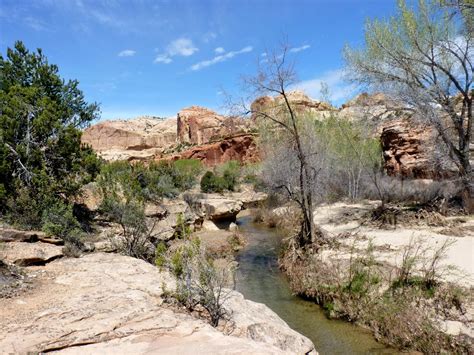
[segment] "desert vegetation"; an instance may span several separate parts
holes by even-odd
[[[314,221],[316,207],[339,201],[354,203],[366,199],[379,201],[370,212],[357,218],[359,223],[382,229],[423,225],[428,228],[451,224],[448,216],[471,214],[473,177],[468,148],[472,133],[472,30],[470,26],[473,6],[465,1],[445,3],[420,1],[418,11],[403,2],[399,2],[398,13],[387,21],[368,21],[366,29],[366,43],[362,49],[346,48],[345,55],[350,75],[354,82],[385,93],[404,106],[413,122],[423,121],[437,132],[441,143],[458,170],[450,179],[424,183],[402,176],[388,176],[384,168],[384,158],[379,140],[373,138],[374,120],[368,115],[359,121],[348,121],[329,109],[322,112],[301,109],[297,101],[292,101],[289,88],[297,81],[294,64],[288,58],[287,43],[274,53],[267,53],[265,64],[259,67],[256,76],[246,79],[246,85],[261,96],[268,95],[275,97],[268,105],[254,105],[248,111],[260,126],[260,142],[264,155],[261,177],[269,193],[275,195],[283,207],[278,207],[269,202],[256,214],[255,219],[272,227],[279,227],[289,234],[280,264],[287,274],[295,292],[316,301],[327,310],[328,315],[364,325],[372,329],[379,339],[401,349],[415,349],[425,353],[452,352],[469,352],[469,336],[451,336],[440,330],[439,319],[448,313],[456,319],[463,319],[466,304],[470,304],[469,289],[448,283],[446,273],[455,272],[441,262],[454,242],[447,240],[429,252],[433,245],[427,240],[411,241],[400,250],[401,261],[388,263],[380,256],[380,251],[369,242],[366,249],[349,248],[345,239],[357,241],[357,231],[340,233],[326,231]],[[341,217],[332,223],[339,225],[346,223]]]
[[[360,48],[345,47],[346,78],[361,89],[379,93],[379,99],[364,93],[340,109],[331,104],[327,85],[321,84],[323,103],[295,90],[300,82],[292,55],[302,49],[291,47],[286,40],[275,50],[261,54],[256,72],[242,80],[249,97],[229,106],[240,115],[225,117],[212,111],[194,106],[178,114],[173,126],[147,118],[141,121],[144,134],[126,130],[124,121],[97,130],[111,132],[110,137],[125,137],[127,154],[109,160],[80,140],[84,129],[101,117],[98,103],[88,103],[76,80],[63,80],[56,65],[51,64],[41,50],[29,51],[22,42],[16,42],[0,60],[0,219],[3,239],[12,245],[34,243],[40,239],[53,250],[50,258],[34,256],[30,265],[44,265],[64,256],[79,258],[94,250],[117,253],[169,276],[172,281],[161,285],[165,307],[178,312],[184,310],[220,329],[232,323],[232,312],[226,304],[234,293],[236,265],[233,255],[244,247],[247,238],[240,233],[236,214],[258,203],[252,214],[253,221],[279,230],[284,236],[279,263],[294,293],[320,305],[330,318],[343,319],[370,329],[379,341],[401,350],[428,353],[472,353],[472,279],[448,263],[448,254],[460,239],[473,237],[474,180],[472,168],[473,32],[474,5],[471,0],[420,0],[415,4],[399,0],[396,14],[386,20],[367,20],[364,43]],[[432,149],[425,152],[423,165],[433,165],[432,172],[449,165],[445,172],[416,175],[404,158],[407,154],[416,162],[423,139],[386,126],[390,119],[411,126],[422,124],[421,133],[434,132]],[[24,276],[18,265],[10,265],[0,259],[0,283],[8,284],[8,298]],[[250,50],[228,53],[218,47],[216,64]],[[395,154],[383,146],[383,133],[394,146]],[[387,169],[389,159],[406,169]],[[115,149],[114,142],[107,142],[108,151]],[[168,65],[172,57],[161,57]]]

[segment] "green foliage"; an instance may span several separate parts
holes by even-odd
[[[196,182],[196,178],[201,170],[201,164],[199,160],[179,160],[175,162],[166,162],[152,163],[148,165],[138,163],[133,165],[127,162],[113,162],[104,165],[98,178],[99,186],[103,195],[106,196],[111,194],[120,196],[127,201],[135,200],[140,201],[156,201],[166,197],[171,198],[192,187]]]
[[[163,268],[166,264],[166,259],[167,247],[165,243],[163,242],[159,242],[156,247],[155,252],[155,265],[160,268]]]
[[[329,183],[331,195],[327,196],[330,198],[337,198],[342,195],[355,199],[359,198],[362,186],[363,180],[371,180],[374,174],[378,173],[381,169],[382,163],[382,153],[380,143],[377,138],[370,137],[368,132],[369,128],[362,122],[353,122],[332,115],[324,120],[315,120],[316,129],[315,133],[323,143],[327,152],[329,167],[331,174]]]
[[[191,234],[191,230],[190,226],[186,224],[186,222],[185,217],[183,213],[179,213],[177,217],[175,233],[175,236],[180,239],[188,239]]]
[[[182,190],[190,189],[196,182],[196,177],[200,175],[203,169],[201,161],[197,159],[182,159],[174,162],[173,165],[175,172],[176,177],[175,180],[175,185]]]
[[[241,175],[241,166],[239,161],[231,160],[219,166],[217,170],[222,174],[224,188],[230,191],[234,191],[237,184]]]
[[[222,178],[216,175],[211,171],[207,171],[203,176],[200,183],[201,191],[205,193],[217,192],[219,193],[223,191],[224,189],[224,182]]]
[[[48,235],[58,237],[64,240],[66,244],[70,244],[80,249],[83,245],[81,241],[83,234],[80,224],[73,213],[73,208],[72,204],[67,204],[59,201],[50,206],[48,209],[43,212],[42,219],[42,230]]]
[[[198,238],[193,239],[188,239],[176,249],[167,253],[163,247],[160,248],[156,263],[161,266],[166,265],[170,271],[176,278],[177,284],[175,292],[170,295],[189,310],[194,311],[198,305],[205,309],[209,316],[211,325],[217,326],[220,320],[228,315],[224,307],[224,303],[229,293],[224,288],[231,279],[232,274],[234,270],[228,269],[218,270],[215,266],[212,259],[208,257]]]
[[[29,52],[21,42],[16,42],[14,48],[7,49],[7,57],[0,56],[0,100],[2,111],[0,118],[0,201],[3,208],[12,205],[7,200],[14,200],[26,195],[32,199],[31,204],[37,206],[35,210],[31,209],[27,227],[39,227],[42,212],[49,205],[42,201],[44,196],[49,196],[48,200],[61,200],[76,195],[80,187],[93,179],[99,170],[100,162],[92,150],[81,145],[81,129],[98,117],[99,110],[97,104],[88,104],[78,86],[78,82],[74,80],[66,82],[59,76],[57,66],[49,64],[46,58],[40,49],[35,52]],[[20,217],[13,212],[12,218]]]
[[[215,192],[219,193],[225,190],[234,191],[239,181],[241,174],[241,167],[239,161],[229,161],[216,168],[216,173],[209,171],[206,172],[201,179],[201,191],[207,193],[211,192]]]
[[[115,194],[114,193],[105,197],[99,207],[102,214],[112,221],[120,225],[121,229],[121,233],[114,241],[118,251],[123,254],[150,262],[153,262],[154,254],[154,250],[152,250],[151,235],[152,229],[147,226],[143,202],[133,199],[127,201]]]

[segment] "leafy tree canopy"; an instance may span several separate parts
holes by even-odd
[[[99,107],[97,103],[90,104],[86,102],[77,80],[66,81],[59,76],[57,66],[50,64],[41,49],[31,53],[22,42],[18,41],[13,48],[8,48],[6,58],[0,55],[0,200],[12,206],[15,205],[15,198],[21,194],[37,200],[65,199],[76,194],[81,185],[93,179],[99,168],[99,160],[91,148],[81,145],[81,129],[85,127],[93,120],[99,117]]]

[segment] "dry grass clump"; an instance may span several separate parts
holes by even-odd
[[[298,294],[311,299],[323,307],[329,317],[343,319],[370,328],[380,341],[403,350],[416,350],[426,353],[468,353],[472,339],[467,339],[465,335],[455,337],[442,332],[437,323],[438,319],[465,321],[466,304],[473,301],[466,298],[469,293],[457,287],[443,283],[442,278],[449,269],[441,266],[441,262],[452,242],[447,242],[437,249],[428,251],[421,240],[414,240],[403,252],[401,264],[394,267],[380,262],[374,256],[375,249],[370,242],[365,250],[357,250],[354,243],[344,258],[342,249],[332,254],[333,249],[317,253],[312,252],[310,248],[296,250],[290,247],[286,249],[280,260],[281,266],[288,276],[293,290]]]
[[[379,206],[361,216],[362,225],[363,224],[376,226],[378,228],[395,228],[400,225],[405,226],[419,226],[442,227],[455,227],[463,223],[463,219],[454,219],[450,218],[445,214],[441,213],[442,208],[435,208],[432,206],[423,205],[403,206],[392,204],[388,204],[383,206]]]

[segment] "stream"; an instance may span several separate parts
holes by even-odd
[[[236,277],[236,289],[243,294],[246,298],[256,302],[263,303],[275,312],[292,328],[312,340],[319,354],[393,354],[397,352],[377,342],[369,332],[361,328],[346,322],[328,319],[320,307],[314,303],[292,295],[288,282],[278,267],[278,255],[282,237],[274,230],[252,222],[252,216],[238,216],[237,221],[240,231],[246,236],[248,243],[236,256],[239,266]]]

